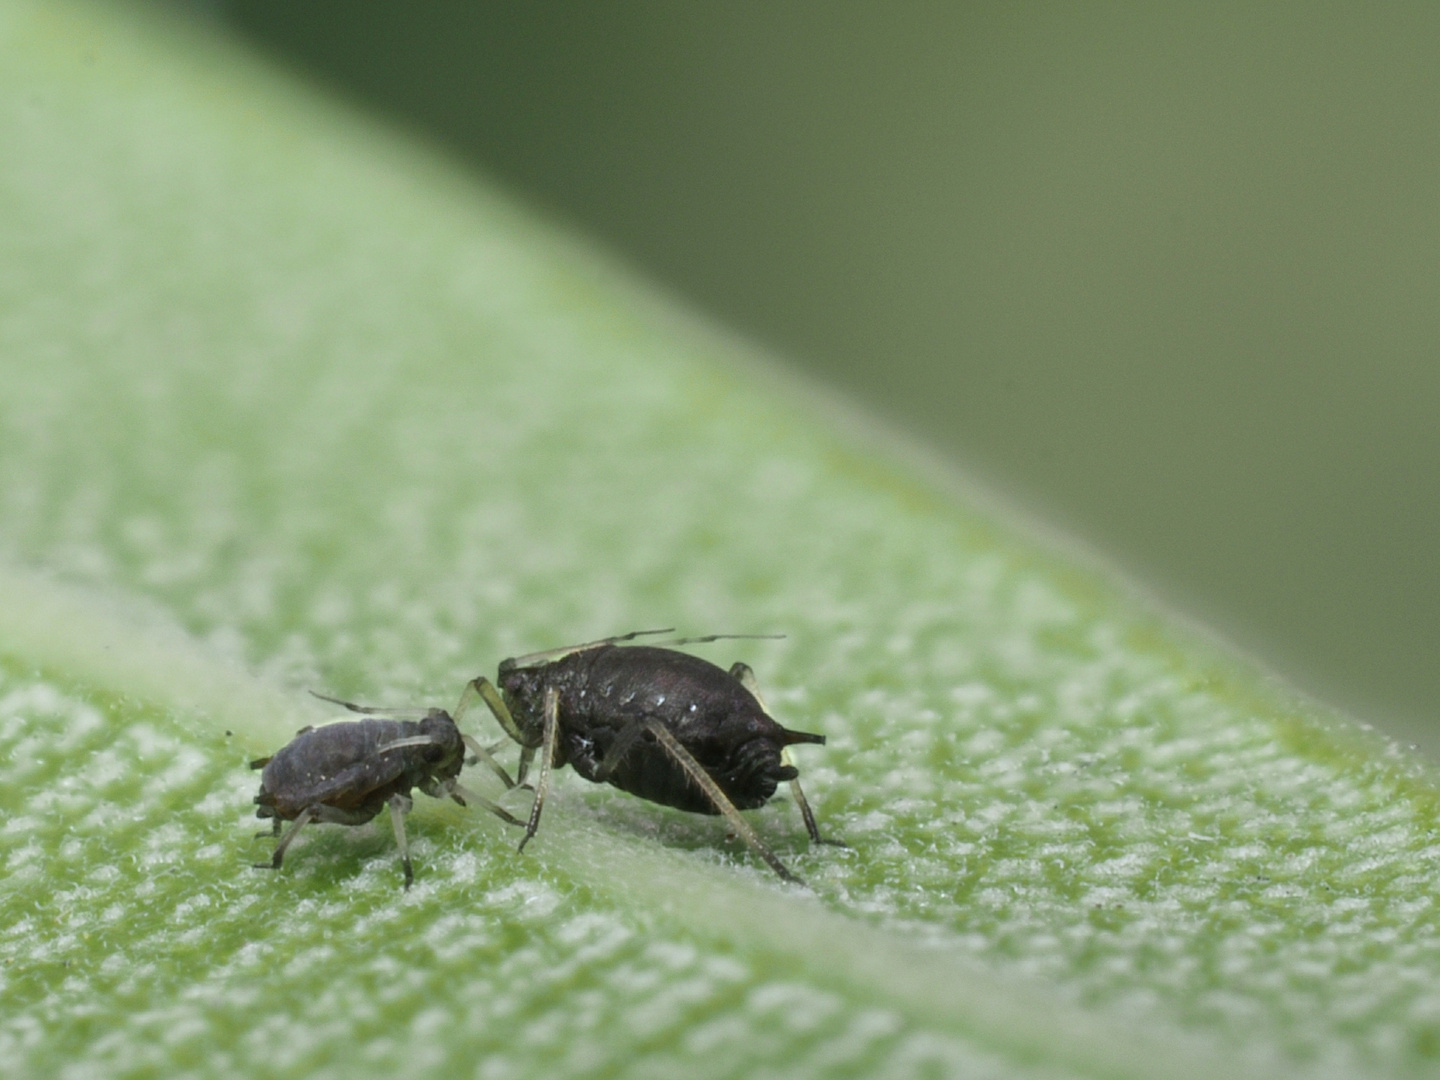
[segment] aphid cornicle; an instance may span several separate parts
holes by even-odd
[[[435,798],[449,797],[463,806],[473,801],[518,827],[521,823],[497,805],[459,785],[458,778],[468,749],[495,770],[509,787],[513,782],[482,745],[460,732],[450,714],[440,709],[425,710],[419,721],[400,719],[402,712],[370,708],[316,695],[358,713],[385,716],[304,728],[275,755],[250,762],[251,768],[262,770],[256,817],[274,819],[273,835],[280,837],[271,861],[255,867],[280,869],[287,848],[303,827],[312,821],[356,826],[367,823],[388,805],[404,869],[407,890],[414,879],[403,820],[413,804],[410,794],[415,787]],[[282,837],[281,821],[293,822]]]
[[[568,764],[589,781],[608,783],[642,798],[690,812],[724,815],[736,833],[783,879],[803,884],[756,835],[738,811],[763,806],[782,782],[789,782],[812,842],[824,843],[785,748],[800,743],[824,744],[825,736],[786,729],[767,714],[750,667],[738,662],[727,671],[695,656],[658,646],[621,645],[642,635],[670,631],[641,631],[613,638],[504,660],[496,673],[499,689],[483,676],[470,681],[455,713],[458,717],[476,696],[483,700],[507,734],[522,747],[518,776],[523,781],[535,752],[541,752],[536,792],[521,851],[537,830],[552,770]],[[714,635],[666,643],[683,644],[720,640],[740,635]]]

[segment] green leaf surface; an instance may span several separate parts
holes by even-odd
[[[211,40],[146,12],[5,0],[0,6],[0,995],[0,1075],[1034,1077],[1432,1074],[1440,1057],[1436,777],[1397,749],[1287,693],[823,400],[450,165]],[[785,640],[704,646],[711,660],[752,664],[780,721],[830,738],[795,754],[824,829],[851,847],[811,849],[787,796],[750,818],[813,889],[785,887],[714,819],[685,816],[561,773],[540,834],[522,856],[496,819],[420,798],[409,823],[418,881],[406,894],[387,826],[311,828],[275,875],[249,869],[271,846],[253,837],[251,757],[276,750],[298,726],[331,716],[305,689],[376,703],[446,705],[503,656],[672,623],[691,633],[784,631]]]

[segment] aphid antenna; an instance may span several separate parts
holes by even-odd
[[[679,638],[655,643],[659,645],[680,645],[699,644],[731,640],[785,640],[786,634],[713,634],[703,636]]]
[[[433,745],[437,740],[427,735],[401,737],[386,743],[376,748],[376,753],[383,753],[406,747]]]
[[[606,645],[630,641],[640,637],[671,633],[675,631],[674,626],[649,630],[640,630],[583,643],[537,652],[516,657],[507,662],[511,668],[520,669],[543,665],[573,654]]]
[[[405,718],[425,718],[432,710],[418,707],[396,708],[363,706],[336,698],[311,690],[310,694],[318,699],[341,706],[350,711],[364,715],[375,715],[400,719]]]

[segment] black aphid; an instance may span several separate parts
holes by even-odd
[[[738,811],[760,807],[771,798],[780,782],[789,782],[812,842],[824,843],[785,748],[800,743],[824,744],[825,736],[785,729],[765,712],[751,668],[739,662],[726,671],[690,654],[653,646],[620,646],[641,635],[669,631],[643,631],[595,642],[507,659],[498,666],[497,687],[482,676],[471,681],[455,713],[458,717],[477,695],[521,749],[519,776],[522,783],[536,751],[540,750],[539,777],[521,851],[537,830],[552,770],[568,764],[589,781],[605,782],[647,800],[695,813],[724,815],[734,830],[786,881],[801,882],[758,837]],[[713,641],[738,635],[715,635],[666,643],[683,644]]]
[[[286,850],[306,823],[317,822],[361,826],[388,805],[403,864],[407,890],[414,879],[403,819],[413,806],[410,794],[414,787],[435,798],[449,797],[463,806],[472,801],[514,825],[522,824],[496,804],[462,787],[458,781],[467,748],[494,769],[509,787],[514,783],[484,747],[460,732],[450,714],[438,709],[428,709],[418,721],[401,719],[392,710],[372,709],[317,695],[361,714],[389,714],[385,717],[302,728],[293,740],[272,756],[250,762],[251,768],[262,770],[256,817],[274,819],[273,835],[280,837],[271,862],[255,864],[259,868],[280,868]],[[281,837],[281,820],[293,822]]]

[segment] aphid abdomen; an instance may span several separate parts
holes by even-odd
[[[710,815],[723,813],[674,759],[662,750],[651,732],[631,732],[633,742],[611,770],[602,776],[604,757],[626,729],[648,718],[663,724],[739,809],[760,808],[775,792],[778,780],[794,778],[795,770],[781,763],[780,747],[763,736],[774,723],[762,714],[750,716],[721,713],[718,717],[682,711],[679,716],[658,712],[628,712],[622,715],[561,714],[563,760],[586,779],[609,784],[638,797],[688,812]]]
[[[764,805],[775,793],[779,783],[795,779],[799,770],[783,762],[781,747],[771,738],[758,737],[741,744],[730,756],[714,778],[739,809],[753,809]]]
[[[637,746],[627,755],[606,780],[611,785],[644,799],[684,811],[712,815],[721,813],[714,804],[669,757],[662,753],[651,737],[642,735]]]
[[[382,807],[397,779],[404,773],[402,758],[375,755],[376,746],[414,733],[418,726],[404,721],[364,721],[339,723],[309,730],[295,739],[271,758],[262,771],[259,802],[281,818],[292,820],[310,806],[324,805],[374,816]]]
[[[379,812],[393,785],[394,776],[374,777],[372,769],[362,762],[326,777],[313,779],[308,783],[264,790],[271,798],[268,804],[281,818],[292,819],[308,807],[322,805],[342,810],[367,813],[371,816]]]

